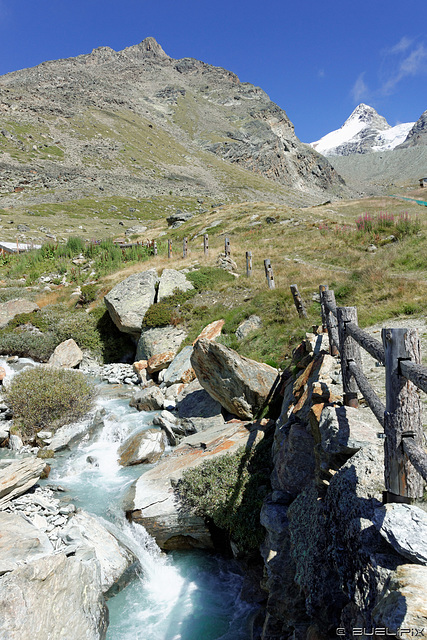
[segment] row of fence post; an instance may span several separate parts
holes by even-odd
[[[423,471],[427,458],[423,448],[424,441],[421,404],[417,386],[402,374],[403,363],[408,362],[420,364],[421,358],[418,331],[413,329],[382,329],[382,344],[361,330],[358,326],[356,307],[336,307],[334,292],[322,284],[319,288],[322,313],[322,322],[323,330],[328,332],[331,355],[340,355],[343,386],[343,401],[346,406],[358,407],[358,390],[361,390],[366,401],[384,428],[385,502],[408,502],[423,497],[424,481],[423,477],[412,464],[405,450],[414,451],[413,459],[419,458],[418,468]],[[360,347],[358,343],[385,366],[385,379],[386,405],[384,406],[373,390],[363,372]]]

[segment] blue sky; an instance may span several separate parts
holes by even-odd
[[[94,48],[105,45],[119,51],[152,35],[173,58],[192,57],[234,71],[242,80],[262,87],[274,102],[284,109],[295,126],[296,133],[301,140],[310,142],[341,126],[358,103],[364,102],[371,105],[393,125],[416,120],[427,107],[427,36],[425,7],[420,0],[326,0],[322,2],[309,0],[266,0],[262,2],[251,0],[48,0],[0,0],[0,74],[38,64],[45,60],[64,58],[90,52]]]

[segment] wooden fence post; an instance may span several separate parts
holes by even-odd
[[[250,251],[246,251],[246,276],[249,277],[252,275],[252,252]]]
[[[186,237],[184,237],[183,242],[183,257],[184,259],[187,255],[188,251],[188,238]]]
[[[327,322],[326,317],[327,311],[325,307],[324,298],[323,296],[324,292],[328,290],[328,285],[319,285],[319,295],[321,308],[322,328],[322,332],[325,333],[327,332]]]
[[[295,284],[290,286],[290,289],[293,296],[294,303],[300,318],[307,318],[307,315],[304,303],[298,289],[298,286]]]
[[[328,331],[329,342],[330,346],[330,354],[333,356],[337,356],[339,353],[339,338],[338,334],[337,321],[335,315],[329,309],[325,304],[326,319],[326,323]],[[334,292],[333,290],[327,290],[323,292],[323,299],[325,303],[332,307],[336,308],[336,304]]]
[[[225,237],[225,255],[226,257],[231,255],[230,242],[228,237]]]
[[[172,240],[169,239],[168,242],[168,258],[171,259],[172,255]]]
[[[264,261],[265,273],[269,289],[274,289],[275,287],[273,272],[271,265],[271,263],[269,259],[265,259]]]
[[[357,396],[358,388],[356,381],[350,371],[348,365],[349,361],[354,361],[357,366],[361,367],[361,359],[360,348],[358,344],[346,331],[346,323],[351,322],[357,325],[358,324],[356,307],[337,307],[337,317],[341,365],[343,388],[343,395],[344,405],[356,408],[358,407],[358,400]]]
[[[416,471],[403,451],[402,438],[410,438],[421,447],[423,446],[423,432],[421,418],[421,402],[415,385],[400,374],[400,360],[411,360],[417,364],[421,362],[419,337],[417,329],[382,329],[382,336],[385,353],[386,381],[386,407],[384,423],[385,439],[385,485],[386,489],[385,502],[409,502],[413,499],[422,497],[424,483],[420,474]]]
[[[209,243],[208,234],[204,234],[204,256],[207,257],[208,257],[209,253]]]

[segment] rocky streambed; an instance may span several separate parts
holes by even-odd
[[[242,571],[234,562],[212,553],[214,546],[208,529],[202,519],[190,514],[185,518],[178,517],[176,506],[168,511],[163,508],[172,495],[170,480],[185,468],[244,445],[249,438],[262,436],[263,425],[252,426],[252,421],[233,418],[227,425],[220,406],[197,382],[173,382],[182,388],[174,401],[167,397],[166,388],[148,382],[145,390],[134,384],[140,380],[131,366],[120,364],[102,367],[92,364],[86,368],[87,375],[98,375],[100,394],[96,409],[79,423],[63,426],[54,434],[45,431],[38,436],[46,451],[55,451],[55,458],[46,460],[37,458],[37,448],[22,445],[8,430],[11,421],[5,404],[3,425],[4,441],[10,446],[0,450],[0,633],[5,638],[69,637],[106,638],[110,640],[180,638],[247,638],[254,606],[239,598],[243,583]],[[157,510],[155,516],[144,513],[144,505],[137,501],[142,494],[152,496],[150,508]],[[3,364],[9,375],[13,375],[13,367],[20,368],[20,360]],[[47,464],[51,467],[49,477],[41,480]],[[166,557],[161,552],[159,545],[173,552]],[[156,475],[163,485],[152,486]],[[67,605],[67,616],[59,609]],[[125,508],[132,521],[125,520]],[[180,376],[175,362],[175,378]],[[145,524],[156,539],[147,533]],[[156,498],[161,489],[165,495]]]

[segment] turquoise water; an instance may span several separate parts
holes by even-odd
[[[77,506],[106,519],[116,527],[120,537],[125,540],[138,557],[141,569],[129,585],[109,601],[110,623],[106,640],[246,640],[250,637],[249,622],[253,609],[238,598],[243,581],[236,564],[220,557],[201,552],[175,552],[168,555],[161,553],[156,544],[143,527],[125,520],[122,504],[125,495],[133,481],[149,468],[146,464],[124,468],[117,464],[117,450],[121,442],[132,432],[152,427],[153,413],[139,412],[129,407],[129,397],[120,397],[124,388],[113,388],[100,384],[99,408],[104,412],[104,427],[91,439],[83,442],[71,452],[57,455],[53,461],[51,474],[47,482],[61,485],[69,494]]]

